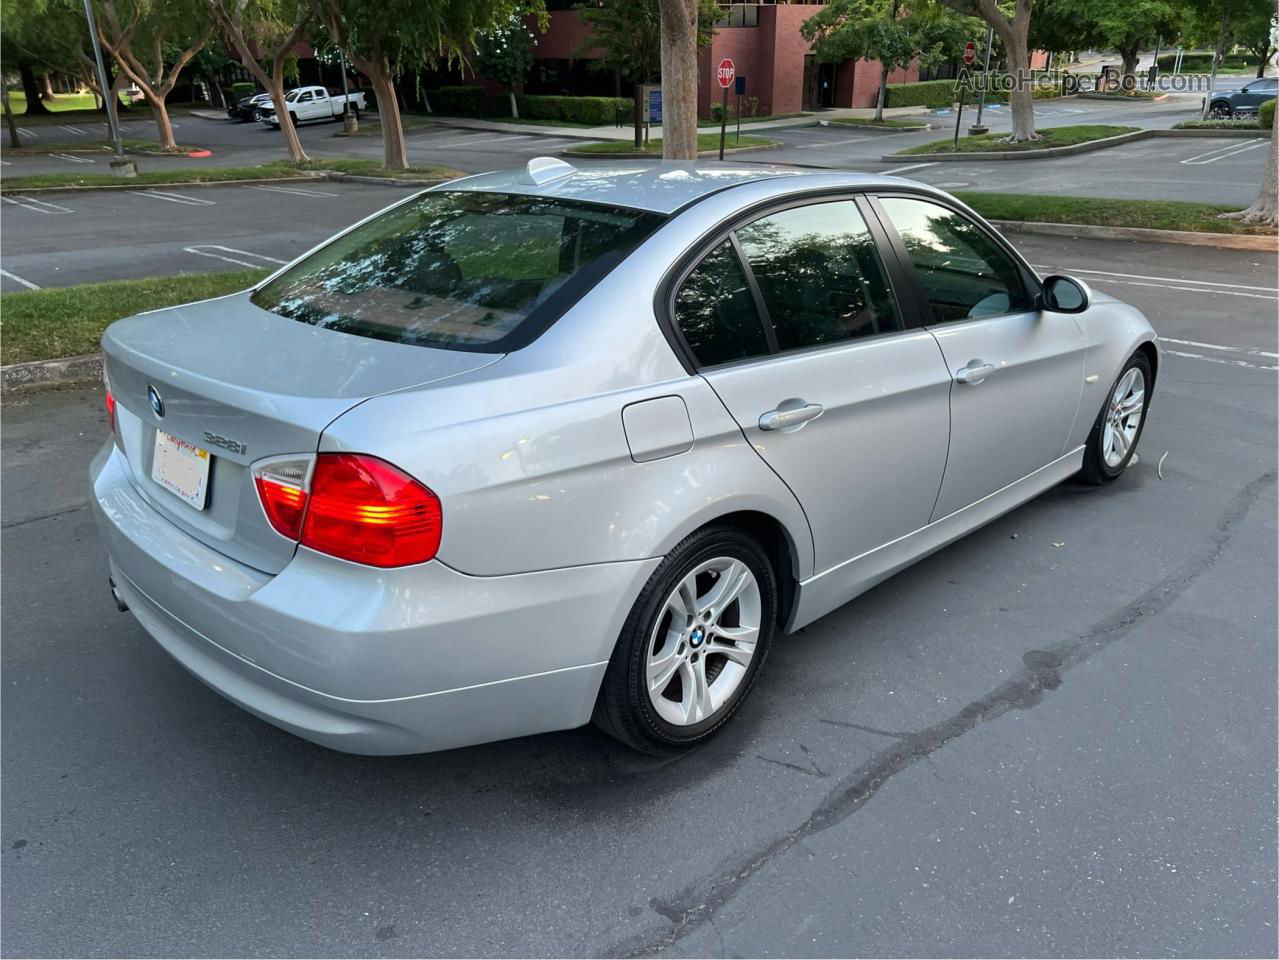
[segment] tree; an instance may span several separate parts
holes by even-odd
[[[876,106],[875,121],[882,121],[888,78],[893,69],[905,69],[917,59],[922,67],[933,66],[955,53],[957,18],[947,15],[942,9],[922,3],[906,7],[901,0],[833,0],[801,26],[801,35],[812,43],[816,59],[821,62],[837,62],[845,60],[877,60],[881,67]]]
[[[1258,61],[1256,77],[1260,78],[1264,76],[1265,69],[1279,44],[1279,17],[1269,0],[1258,0],[1241,14],[1235,34],[1237,42],[1248,50]]]
[[[506,86],[508,90],[512,117],[519,118],[515,89],[524,79],[527,72],[533,65],[533,49],[536,44],[533,33],[529,30],[521,16],[513,15],[503,24],[488,30],[480,31],[476,39],[473,66],[476,71]]]
[[[660,51],[663,109],[663,159],[696,160],[698,143],[698,116],[697,112],[699,75],[697,57],[699,10],[698,0],[659,0],[660,18]]]
[[[1028,40],[1033,0],[1013,0],[1011,17],[1002,12],[999,0],[936,0],[941,4],[962,15],[979,17],[990,26],[1003,45],[1007,61],[1006,71],[1014,81],[1009,96],[1012,124],[1012,132],[1006,142],[1019,142],[1040,139],[1035,130],[1033,96]]]
[[[661,12],[659,0],[596,0],[588,4],[579,4],[575,9],[588,27],[589,33],[576,52],[578,56],[589,50],[598,49],[602,56],[592,61],[592,67],[612,70],[633,84],[649,84],[658,78],[661,64]],[[709,45],[714,33],[714,22],[721,12],[715,0],[699,0],[697,42],[699,48]],[[643,105],[639,99],[641,91],[634,89],[635,117],[643,117]]]
[[[1171,37],[1179,33],[1183,4],[1169,0],[1091,0],[1080,9],[1081,19],[1092,20],[1104,43],[1116,50],[1121,55],[1121,71],[1124,78],[1135,78],[1140,52],[1143,48],[1153,46],[1159,36]]]
[[[112,56],[123,72],[142,92],[153,112],[162,150],[176,151],[177,147],[166,105],[166,97],[173,89],[183,70],[212,36],[214,25],[205,5],[198,0],[95,0],[94,7],[101,44]]]
[[[284,141],[291,160],[295,163],[304,163],[309,159],[303,148],[285,98],[284,82],[290,55],[314,18],[308,0],[206,0],[211,13],[224,36],[239,54],[241,63],[271,96]]]
[[[464,62],[479,32],[503,23],[514,15],[535,14],[543,28],[547,18],[543,0],[310,0],[320,20],[333,42],[344,51],[351,64],[371,81],[377,102],[383,141],[384,167],[398,171],[409,168],[402,122],[394,82],[400,71]]]
[[[1223,219],[1237,220],[1244,223],[1274,227],[1279,226],[1279,162],[1279,119],[1272,124],[1269,155],[1258,196],[1255,202],[1243,211],[1221,215]]]

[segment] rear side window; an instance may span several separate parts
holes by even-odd
[[[457,191],[427,193],[376,218],[341,236],[260,288],[251,298],[257,306],[299,321],[361,336],[423,346],[498,353],[517,348],[536,336],[666,219],[662,215],[618,207],[517,195]]]
[[[899,197],[883,197],[880,202],[899,234],[930,304],[934,323],[943,323],[974,319],[1030,309],[1030,301],[1025,292],[1018,266],[982,229],[965,217],[941,205],[926,201]]]
[[[769,347],[743,268],[730,241],[726,240],[710,252],[686,278],[676,294],[674,314],[686,341],[700,365],[705,366],[746,359],[769,353]]]
[[[901,330],[902,325],[875,243],[854,201],[833,201],[792,208],[758,220],[738,230],[737,237],[756,280],[776,335],[779,349],[785,351]]]

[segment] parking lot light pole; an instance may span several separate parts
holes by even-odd
[[[340,68],[344,101],[343,122],[343,133],[350,135],[355,134],[358,129],[358,121],[352,112],[349,94],[347,76],[347,70],[344,52],[339,47]]]
[[[108,124],[113,144],[114,155],[110,163],[111,171],[121,177],[135,177],[137,173],[136,165],[133,160],[124,156],[115,100],[115,95],[108,80],[97,33],[92,7],[92,0],[84,0],[84,5],[89,35],[94,54],[98,80],[108,120]]]

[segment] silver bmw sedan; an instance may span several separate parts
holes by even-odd
[[[185,668],[230,700],[279,727],[331,748],[368,755],[423,752],[594,723],[638,750],[668,754],[701,744],[731,719],[758,678],[774,637],[810,623],[911,563],[1072,476],[1101,485],[1122,475],[1140,439],[1159,364],[1153,329],[1139,311],[1066,276],[1041,277],[980,217],[942,191],[892,177],[777,169],[614,164],[587,170],[542,157],[519,171],[472,176],[424,191],[358,224],[243,293],[123,319],[103,336],[110,437],[92,462],[93,500],[115,599]]]

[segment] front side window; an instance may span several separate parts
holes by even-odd
[[[873,239],[854,201],[844,200],[792,208],[751,223],[736,234],[758,284],[762,299],[775,331],[779,349],[785,351],[901,330],[902,324]]]
[[[931,307],[933,322],[944,323],[992,316],[1030,309],[1031,305],[1015,262],[972,221],[941,205],[913,198],[885,197],[880,201],[901,238]]]
[[[416,345],[485,352],[503,352],[520,342],[519,332],[526,322],[540,329],[607,272],[666,219],[662,215],[617,207],[519,195],[459,191],[427,193],[383,214],[335,240],[261,287],[251,298],[257,306],[296,320],[356,335]]]
[[[710,252],[686,278],[675,297],[674,316],[699,365],[708,366],[768,354],[769,346],[742,265],[730,241],[726,240]]]

